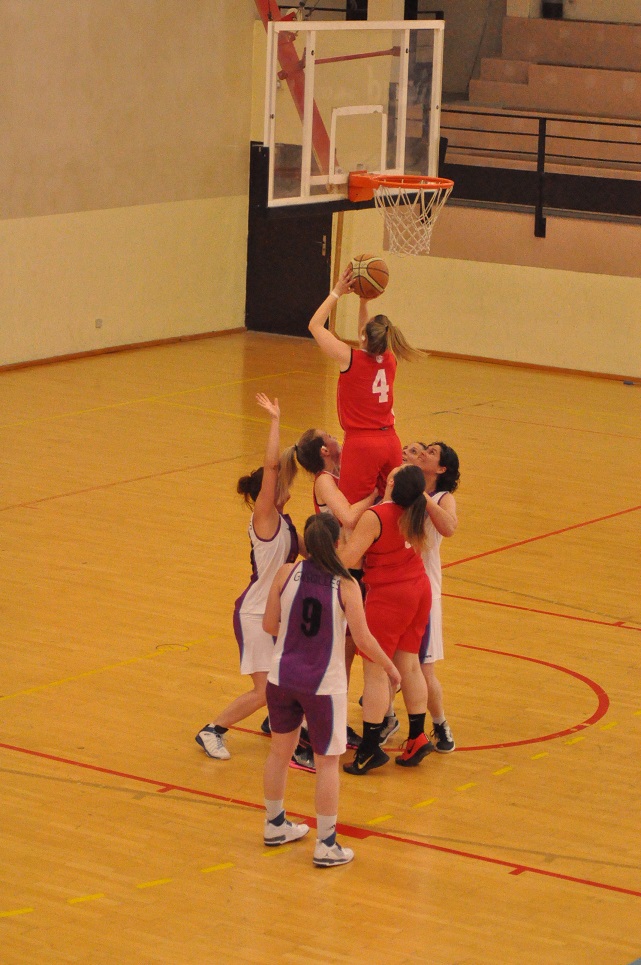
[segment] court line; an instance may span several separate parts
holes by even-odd
[[[641,627],[626,623],[622,621],[611,621],[568,614],[536,608],[468,596],[446,592],[442,592],[444,597],[494,606],[542,615],[547,615],[558,618],[580,622],[584,622],[601,626],[641,632]]]
[[[565,667],[541,659],[479,646],[467,644],[455,644],[461,648],[510,657],[534,663],[567,674],[585,684],[593,691],[597,698],[597,707],[593,714],[580,723],[555,733],[520,740],[484,745],[476,745],[465,747],[457,747],[457,751],[473,751],[497,749],[539,743],[574,734],[596,723],[605,716],[610,706],[610,702],[607,694],[602,687],[584,675]]]
[[[259,376],[225,382],[201,385],[169,393],[133,399],[77,410],[73,410],[46,417],[41,417],[23,420],[12,423],[0,424],[0,431],[17,427],[55,421],[123,407],[158,402],[197,392],[201,392],[254,382],[277,378],[283,378],[295,375],[308,376],[304,370],[291,370],[286,372],[271,373]]]
[[[539,743],[573,735],[596,723],[603,718],[609,709],[610,703],[608,695],[598,684],[582,674],[565,667],[544,660],[476,645],[455,644],[459,647],[532,662],[569,675],[579,680],[590,688],[597,697],[597,707],[593,714],[581,722],[563,730],[545,735],[518,740],[484,745],[456,746],[457,752],[491,750]],[[232,729],[265,737],[263,732],[235,725]],[[392,751],[400,748],[386,748]]]
[[[507,423],[511,425],[525,425],[564,432],[590,434],[639,441],[639,436],[605,430],[588,429],[576,426],[565,426],[547,423],[539,423],[534,421],[504,417],[475,412],[470,414],[475,418],[485,419],[491,421]],[[478,403],[473,406],[465,406],[433,414],[454,414],[466,417],[470,409],[503,402],[505,400],[491,400],[487,402]],[[586,410],[576,410],[581,414]]]
[[[600,517],[574,524],[546,533],[531,537],[509,544],[489,550],[484,551],[474,555],[451,562],[442,564],[442,569],[444,569],[464,563],[476,560],[498,553],[523,546],[536,541],[563,534],[570,531],[641,510],[641,505],[637,505],[629,508],[611,513]]]
[[[113,664],[106,665],[63,678],[20,690],[9,694],[0,695],[0,702],[6,700],[35,693],[68,683],[74,682],[81,679],[125,667],[138,662],[155,658],[169,652],[175,652],[177,648],[186,653],[195,645],[212,641],[216,639],[212,634],[181,644],[159,644],[156,649],[144,654],[126,659]]]
[[[28,508],[43,503],[63,498],[68,498],[116,487],[155,479],[184,472],[188,472],[229,462],[233,462],[243,458],[245,454],[239,454],[202,463],[169,469],[137,477],[116,480],[77,490],[58,493],[30,500],[26,502],[4,506],[0,506],[0,512],[15,509]]]
[[[354,839],[361,840],[372,837],[423,848],[441,853],[464,858],[509,869],[512,876],[527,873],[553,878],[557,880],[641,898],[641,892],[595,880],[578,877],[506,860],[418,840],[389,832],[338,823],[337,832]],[[258,811],[264,811],[263,804],[178,785],[90,764],[0,742],[0,748],[82,768],[157,787],[160,792],[177,791],[247,808]],[[288,810],[289,815],[302,819],[312,827],[316,827],[316,819],[310,815]]]

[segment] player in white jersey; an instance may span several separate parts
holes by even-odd
[[[265,687],[274,647],[273,638],[261,627],[269,590],[275,575],[284,562],[293,562],[298,556],[298,538],[291,519],[281,512],[289,497],[289,489],[283,486],[279,471],[280,436],[279,431],[280,411],[277,398],[272,403],[266,395],[260,393],[256,395],[257,402],[271,415],[270,428],[263,466],[238,480],[237,491],[253,509],[249,527],[252,573],[249,585],[236,601],[234,613],[234,629],[240,652],[240,672],[252,678],[252,689],[232,701],[212,722],[201,729],[194,739],[210,757],[223,760],[229,759],[230,753],[225,745],[224,736],[228,728],[249,716],[266,704]]]
[[[443,537],[452,537],[457,527],[456,501],[453,494],[457,487],[460,478],[458,454],[443,442],[434,442],[428,445],[416,441],[403,449],[404,462],[420,466],[424,475],[429,519],[426,523],[428,542],[422,557],[432,588],[432,606],[424,640],[420,653],[422,668],[428,688],[428,709],[432,717],[435,749],[443,754],[455,750],[455,743],[444,712],[442,687],[435,673],[435,662],[444,659],[442,620],[442,576],[440,554],[440,546]]]
[[[298,740],[302,721],[305,716],[316,763],[315,803],[317,822],[317,837],[313,860],[317,867],[332,867],[352,861],[353,851],[337,843],[336,835],[339,789],[339,758],[346,748],[347,680],[345,666],[345,631],[347,622],[358,647],[387,672],[394,686],[400,681],[400,675],[392,661],[379,646],[367,627],[360,589],[338,558],[336,551],[339,535],[339,523],[330,513],[310,516],[305,525],[305,543],[309,558],[298,563],[282,565],[271,588],[263,621],[264,631],[277,636],[267,687],[267,699],[272,732],[271,745],[264,772],[265,819],[264,843],[269,846],[287,843],[303,837],[310,830],[307,824],[292,824],[285,817],[284,798],[289,762]]]

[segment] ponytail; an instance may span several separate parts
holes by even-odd
[[[323,570],[334,576],[352,579],[351,575],[338,557],[335,546],[340,534],[340,524],[334,516],[328,513],[322,513],[308,517],[304,529],[304,541],[310,560]]]
[[[293,481],[296,476],[298,467],[296,460],[296,445],[292,445],[285,449],[281,455],[279,465],[278,489],[279,493],[281,489],[289,491]]]
[[[325,465],[320,451],[324,444],[323,438],[317,429],[312,428],[305,431],[294,445],[290,446],[283,451],[280,458],[279,483],[285,492],[289,490],[293,481],[297,474],[299,464],[308,472],[315,475],[323,470]]]
[[[422,471],[418,466],[410,465],[404,465],[394,476],[391,495],[392,501],[405,509],[398,523],[402,535],[419,554],[425,549],[427,542],[427,537],[425,533],[425,518],[427,501],[424,491],[424,477]]]
[[[423,353],[415,349],[408,343],[400,329],[392,324],[387,316],[380,314],[370,319],[365,326],[364,332],[365,338],[365,350],[371,355],[379,355],[390,349],[396,357],[409,361],[417,360],[423,357]]]
[[[251,507],[254,505],[262,487],[263,475],[263,466],[246,475],[240,477],[237,483],[237,493],[243,496],[245,504]]]

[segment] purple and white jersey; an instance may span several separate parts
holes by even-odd
[[[294,562],[298,555],[298,539],[295,527],[290,517],[285,514],[280,515],[278,530],[270,540],[263,540],[255,533],[252,514],[248,530],[251,543],[251,556],[252,576],[248,587],[235,602],[235,612],[237,616],[251,614],[260,616],[264,615],[268,594],[275,575],[283,563]]]
[[[346,619],[340,594],[340,578],[332,576],[308,559],[296,563],[281,593],[281,622],[268,679],[273,684],[306,694],[331,695],[347,693],[347,680],[345,662],[345,641]]]

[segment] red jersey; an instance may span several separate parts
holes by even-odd
[[[364,581],[367,587],[407,581],[424,580],[425,570],[421,556],[407,543],[398,526],[399,520],[404,510],[392,501],[370,508],[378,517],[381,524],[381,535],[368,549],[364,558]]]
[[[343,430],[354,429],[379,429],[394,426],[393,397],[393,387],[397,363],[394,354],[388,349],[383,355],[373,356],[362,350],[351,350],[350,367],[339,375],[337,390],[337,405],[339,420]]]
[[[326,474],[332,477],[337,484],[339,479],[332,473],[326,470],[320,470],[314,477],[314,483],[312,492],[314,508],[316,514],[323,512],[332,514],[332,512],[326,504],[319,504],[316,497],[315,484],[318,479],[321,475]]]

